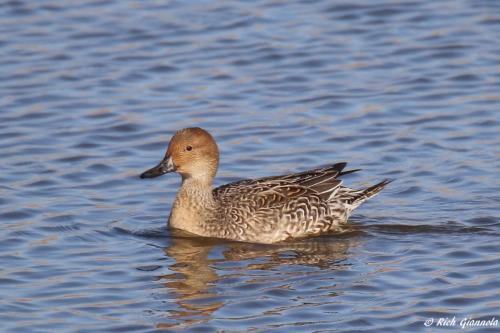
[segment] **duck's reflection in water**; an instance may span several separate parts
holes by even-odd
[[[206,323],[212,319],[212,314],[223,307],[229,298],[240,297],[245,297],[241,290],[236,291],[232,285],[223,283],[224,279],[250,281],[254,282],[260,278],[264,280],[273,281],[284,278],[275,275],[278,270],[284,266],[288,265],[286,272],[296,277],[306,274],[303,270],[308,266],[312,266],[332,270],[342,270],[349,266],[348,260],[348,250],[356,244],[355,230],[350,230],[342,236],[313,238],[278,244],[268,245],[243,243],[212,239],[190,237],[176,232],[171,239],[171,243],[165,250],[166,255],[176,261],[169,267],[174,273],[157,277],[172,294],[178,306],[178,310],[168,312],[168,322],[156,324],[158,328],[185,328],[193,325]]]

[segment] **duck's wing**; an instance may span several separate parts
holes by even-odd
[[[319,168],[298,173],[286,175],[266,177],[264,178],[248,180],[242,180],[219,187],[214,190],[214,195],[218,195],[231,196],[240,193],[241,190],[248,187],[259,186],[265,186],[269,183],[280,182],[291,185],[295,185],[307,188],[315,192],[323,199],[327,200],[332,197],[338,189],[341,183],[337,178],[343,175],[358,171],[359,169],[343,171],[347,163],[343,162],[341,163],[337,163],[329,167]]]

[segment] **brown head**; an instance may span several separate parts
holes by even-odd
[[[171,172],[178,172],[185,178],[196,178],[211,182],[217,171],[219,159],[218,147],[213,138],[208,132],[198,127],[186,128],[176,132],[170,141],[167,151],[163,160],[155,167],[141,174],[141,178],[153,178]]]

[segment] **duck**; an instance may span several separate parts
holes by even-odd
[[[253,179],[245,179],[214,188],[213,183],[219,164],[219,149],[213,136],[204,129],[196,127],[182,129],[176,132],[171,139],[164,157],[159,164],[141,174],[140,178],[154,178],[174,171],[181,175],[182,182],[174,200],[168,221],[170,227],[197,236],[224,239],[243,242],[270,244],[335,232],[340,230],[347,222],[352,212],[364,202],[379,193],[391,180],[386,179],[372,186],[358,190],[343,186],[340,177],[361,170],[357,169],[343,171],[348,163],[344,162],[296,173]]]

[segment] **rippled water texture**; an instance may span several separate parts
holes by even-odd
[[[499,194],[500,148],[500,1],[225,1],[13,1],[0,3],[0,332],[151,332],[155,331],[224,332],[441,332],[449,329],[423,326],[426,319],[445,317],[500,318]],[[218,141],[223,155],[216,185],[238,179],[280,174],[345,160],[364,171],[344,177],[348,185],[362,187],[388,177],[396,180],[385,191],[356,211],[345,234],[267,246],[187,238],[166,229],[166,222],[180,178],[173,174],[152,181],[139,179],[138,174],[159,161],[174,130],[195,125],[209,129]],[[471,328],[467,332],[492,331]]]

